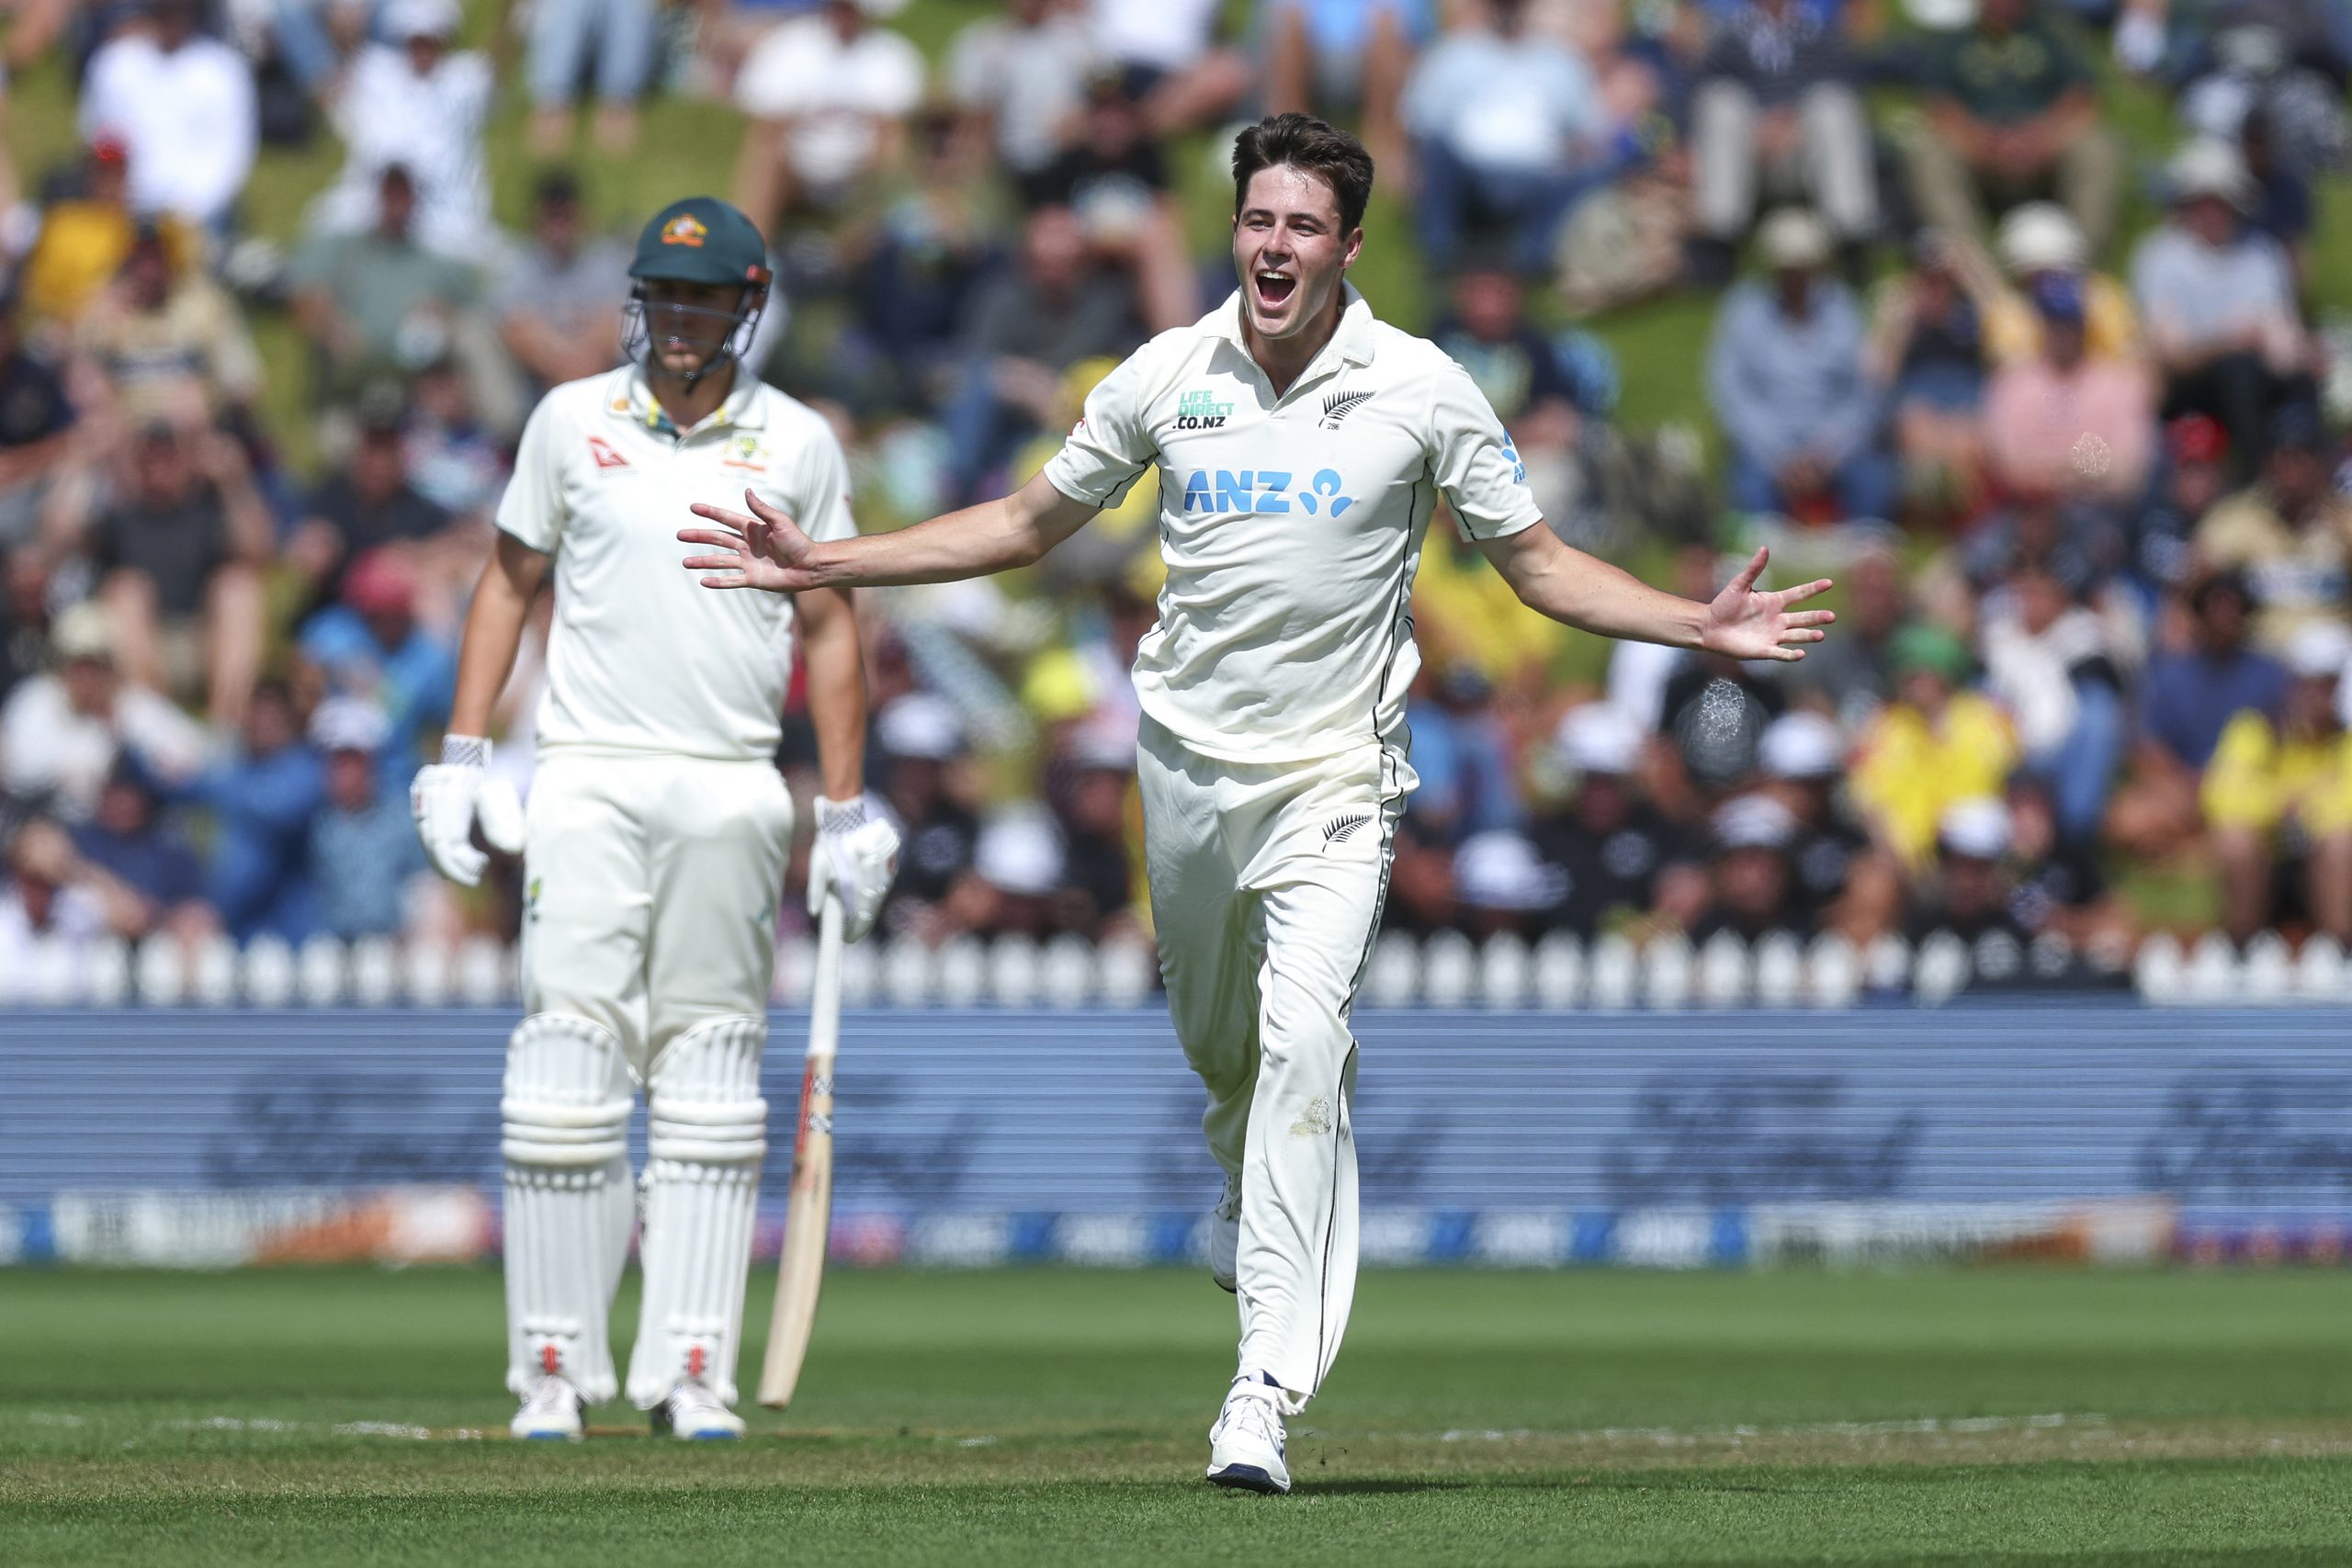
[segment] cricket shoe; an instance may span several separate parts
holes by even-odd
[[[1267,1495],[1287,1494],[1291,1483],[1285,1461],[1284,1429],[1280,1405],[1281,1390],[1259,1375],[1246,1374],[1233,1382],[1211,1434],[1212,1450],[1206,1479],[1218,1486]]]
[[[516,1439],[543,1440],[578,1440],[582,1437],[584,1403],[575,1387],[560,1374],[548,1374],[534,1383],[510,1425],[510,1435]]]
[[[745,1436],[746,1423],[727,1406],[707,1386],[692,1381],[678,1383],[650,1413],[654,1435],[670,1435],[684,1440],[736,1440]]]
[[[1222,1192],[1211,1213],[1208,1244],[1208,1259],[1213,1283],[1229,1293],[1238,1293],[1238,1254],[1241,1201],[1241,1188],[1238,1175],[1226,1175]]]

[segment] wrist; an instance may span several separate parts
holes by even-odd
[[[441,765],[465,767],[486,768],[492,760],[492,745],[487,738],[449,733],[444,737],[440,760]]]
[[[861,792],[841,800],[820,795],[815,801],[815,821],[820,831],[846,831],[862,826],[866,818],[865,797]]]

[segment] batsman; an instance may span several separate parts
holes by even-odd
[[[1038,477],[1012,495],[888,535],[830,543],[755,493],[741,512],[696,504],[707,524],[679,536],[707,550],[685,560],[711,588],[778,590],[952,580],[1031,563],[1154,472],[1166,583],[1136,663],[1146,863],[1174,1032],[1208,1092],[1204,1131],[1226,1179],[1212,1233],[1212,1272],[1239,1297],[1239,1360],[1211,1436],[1209,1479],[1230,1488],[1286,1492],[1283,1422],[1322,1386],[1347,1325],[1357,1263],[1352,1003],[1378,927],[1402,802],[1413,784],[1404,702],[1418,668],[1409,599],[1424,536],[1439,501],[1532,611],[1600,633],[1748,659],[1799,660],[1832,615],[1792,608],[1829,584],[1760,591],[1761,551],[1711,604],[1677,599],[1570,547],[1544,525],[1510,438],[1464,370],[1430,344],[1379,321],[1344,276],[1359,256],[1374,164],[1354,138],[1295,113],[1245,130],[1234,147],[1236,295],[1195,325],[1161,333],[1100,382],[1069,439]]]
[[[440,761],[419,772],[411,795],[423,844],[444,875],[471,886],[486,865],[472,834],[525,854],[524,1019],[510,1039],[502,1101],[509,1388],[523,1403],[511,1426],[516,1438],[577,1438],[585,1408],[619,1393],[607,1324],[639,1208],[626,1140],[636,1088],[648,1105],[642,1229],[643,1307],[625,1393],[662,1430],[690,1439],[741,1437],[735,1371],[768,1111],[759,1088],[777,908],[794,827],[793,801],[774,762],[797,634],[822,775],[809,876],[810,910],[838,897],[851,941],[869,931],[896,868],[897,832],[861,794],[865,696],[853,599],[842,589],[780,596],[703,594],[675,570],[672,521],[684,498],[750,491],[830,541],[854,537],[845,456],[829,426],[804,404],[763,384],[741,362],[770,288],[764,243],[750,219],[719,200],[695,197],[666,207],[641,231],[623,321],[628,365],[552,389],[528,420],[463,634],[452,720]],[[485,781],[492,705],[510,675],[529,605],[551,576],[555,610],[527,814]]]

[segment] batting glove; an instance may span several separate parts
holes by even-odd
[[[486,739],[451,735],[445,738],[441,762],[422,767],[412,784],[412,809],[427,858],[441,874],[460,886],[472,886],[479,883],[488,858],[471,840],[478,821],[486,842],[504,853],[516,854],[524,849],[524,813],[512,784],[486,775],[492,746]]]
[[[820,796],[815,803],[817,834],[810,856],[808,906],[812,918],[820,916],[827,892],[835,891],[842,901],[844,940],[855,943],[871,931],[896,874],[900,839],[886,812],[862,796],[839,802]]]

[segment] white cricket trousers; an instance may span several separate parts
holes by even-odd
[[[766,1117],[758,1077],[774,960],[774,923],[793,828],[790,794],[769,762],[558,752],[541,757],[528,803],[522,968],[526,1017],[511,1040],[503,1100],[510,1387],[522,1393],[537,1376],[561,1371],[594,1403],[617,1393],[606,1327],[635,1214],[626,1154],[628,1120],[636,1086],[646,1089],[648,1145],[642,1240],[645,1298],[626,1392],[641,1406],[657,1403],[683,1378],[700,1380],[731,1402]]]
[[[1349,1014],[1375,937],[1392,862],[1394,828],[1414,778],[1400,751],[1372,742],[1314,763],[1252,766],[1203,758],[1147,717],[1137,752],[1148,879],[1163,975],[1175,1032],[1209,1096],[1203,1127],[1218,1165],[1240,1178],[1241,1201],[1237,1277],[1240,1326],[1239,1371],[1271,1375],[1295,1412],[1317,1390],[1336,1354],[1350,1314],[1357,1265],[1357,1162],[1349,1112],[1358,1055]]]

